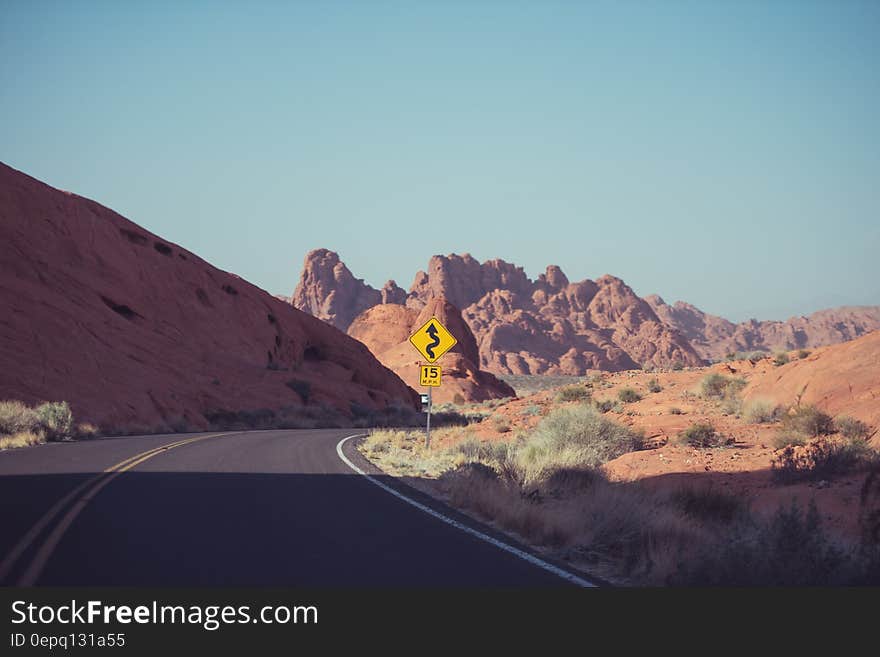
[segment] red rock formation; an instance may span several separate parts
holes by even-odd
[[[739,324],[735,324],[723,318],[705,313],[692,305],[679,301],[671,306],[667,304],[657,294],[644,298],[665,323],[678,329],[704,358],[711,360],[722,360],[729,353],[749,351],[775,351],[817,347],[848,341],[880,328],[880,306],[844,307],[819,311],[808,316],[791,318],[785,321],[758,321],[753,319]]]
[[[410,343],[408,339],[412,332],[425,323],[432,317],[436,317],[457,338],[457,344],[437,362],[442,368],[442,385],[433,391],[434,401],[440,403],[454,400],[458,396],[467,401],[478,401],[515,396],[515,392],[511,387],[488,372],[481,371],[478,364],[479,356],[476,340],[458,309],[441,297],[432,297],[420,311],[399,305],[379,305],[368,310],[355,319],[349,328],[349,334],[364,343],[381,361],[412,387],[419,389],[419,372],[420,356]]]
[[[338,254],[326,249],[316,249],[307,254],[304,261],[303,271],[292,297],[292,302],[294,306],[345,331],[356,316],[368,308],[383,302],[383,294],[353,276],[345,264],[340,261]],[[388,293],[389,297],[393,297],[395,292],[391,288]]]
[[[416,394],[371,355],[364,345],[239,278],[216,268],[192,253],[149,232],[98,203],[51,187],[0,163],[0,355],[0,399],[19,399],[29,403],[45,400],[69,400],[77,418],[112,426],[131,424],[164,427],[185,419],[193,427],[205,427],[204,413],[214,410],[248,410],[302,405],[304,399],[288,383],[295,379],[310,384],[309,403],[329,403],[347,412],[352,402],[371,408],[400,403],[416,405]],[[348,279],[326,256],[334,284]],[[336,301],[322,298],[317,306],[336,311]],[[319,278],[329,298],[338,291]]]
[[[683,365],[699,365],[702,360],[683,336],[661,322],[650,306],[619,279],[609,276],[571,283],[559,267],[551,265],[536,281],[529,280],[521,267],[496,259],[481,264],[468,254],[431,257],[427,272],[418,272],[406,300],[406,307],[421,310],[432,298],[443,297],[459,308],[477,340],[480,367],[496,373],[532,374],[549,373],[581,375],[592,369],[616,370],[636,368],[644,365],[667,366],[677,362]],[[308,288],[315,274],[302,277],[299,288]],[[315,290],[311,295],[320,301],[327,291]],[[307,310],[312,306],[296,304]]]

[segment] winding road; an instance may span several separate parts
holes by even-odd
[[[557,565],[547,563],[482,526],[383,475],[358,472],[369,468],[346,438],[355,432],[351,429],[285,430],[119,437],[76,443],[55,443],[0,453],[0,584],[7,586],[263,586],[319,588],[552,587],[590,584]]]

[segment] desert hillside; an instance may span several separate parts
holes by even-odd
[[[774,352],[817,347],[841,343],[880,329],[880,306],[848,306],[818,311],[803,317],[794,317],[784,321],[760,321],[753,319],[737,324],[723,318],[705,313],[691,304],[680,301],[668,306],[658,294],[644,297],[660,319],[681,332],[705,359],[715,361],[724,359],[731,353],[758,351]]]
[[[136,423],[146,428],[179,426],[204,427],[209,413],[327,404],[347,413],[352,402],[364,408],[380,408],[392,403],[415,405],[415,394],[358,341],[231,274],[219,270],[192,253],[148,231],[94,201],[53,188],[0,163],[0,305],[4,310],[0,325],[0,399],[69,401],[77,418],[119,428]]]

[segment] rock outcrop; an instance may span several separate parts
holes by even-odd
[[[652,295],[645,298],[655,312],[665,323],[678,329],[706,360],[722,360],[730,353],[753,351],[776,351],[818,347],[845,342],[874,331],[880,329],[880,306],[853,306],[822,310],[807,316],[794,317],[784,321],[759,321],[753,319],[737,324],[720,317],[704,313],[693,305],[679,301],[668,306],[659,295]]]
[[[215,411],[266,409],[324,403],[347,413],[353,403],[371,409],[393,404],[417,405],[416,393],[374,358],[365,345],[235,276],[215,268],[191,252],[153,234],[94,201],[50,187],[0,163],[0,379],[0,399],[69,401],[77,418],[110,427],[139,426],[157,428],[183,423],[195,428],[207,426],[205,415]],[[339,293],[356,289],[343,266],[326,253],[311,297],[303,297],[342,320],[360,306],[379,304],[381,296]]]
[[[880,361],[880,331],[875,331],[851,341],[817,349],[806,358],[793,360],[789,363],[778,367],[772,367],[762,376],[754,376],[742,393],[745,400],[768,400],[787,407],[797,403],[814,404],[832,415],[849,415],[869,424],[873,430],[880,429],[880,377],[877,372]],[[880,445],[880,436],[874,433],[874,446]]]
[[[418,272],[404,300],[396,293],[394,302],[421,311],[432,299],[443,298],[459,308],[476,340],[479,356],[475,363],[479,368],[500,374],[562,374],[581,375],[592,369],[617,370],[636,368],[643,365],[668,366],[673,364],[698,365],[703,361],[682,335],[659,320],[649,304],[642,300],[621,280],[611,276],[571,283],[559,267],[550,265],[534,282],[528,278],[521,267],[497,259],[480,263],[468,254],[437,255],[430,259],[427,270]],[[316,280],[332,280],[332,274],[304,271],[296,290],[310,302],[295,301],[296,306],[313,313],[313,308],[324,308],[332,289],[312,284]],[[306,258],[313,266],[321,264],[314,259]],[[337,268],[338,256],[329,260]],[[318,317],[327,317],[328,313],[317,312]]]
[[[515,396],[515,392],[510,386],[479,367],[479,354],[476,339],[457,308],[442,297],[431,297],[420,310],[393,304],[375,306],[357,317],[349,328],[349,334],[364,343],[376,357],[413,388],[419,388],[419,356],[410,343],[409,336],[432,317],[436,317],[458,339],[455,347],[441,357],[437,364],[442,367],[442,385],[432,393],[435,403],[454,401],[459,397],[466,401],[479,401]]]
[[[326,249],[316,249],[306,255],[300,280],[293,294],[292,303],[295,307],[329,323],[343,331],[347,330],[353,319],[363,311],[380,303],[387,303],[383,297],[399,298],[395,291],[396,285],[390,280],[382,292],[355,278],[345,264],[340,261],[338,254]]]

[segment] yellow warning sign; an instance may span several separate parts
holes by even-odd
[[[411,335],[409,339],[412,344],[428,362],[433,363],[451,348],[457,344],[457,339],[433,316],[432,318]]]
[[[441,384],[441,368],[436,365],[422,365],[420,368],[420,385],[427,387],[439,387]]]

